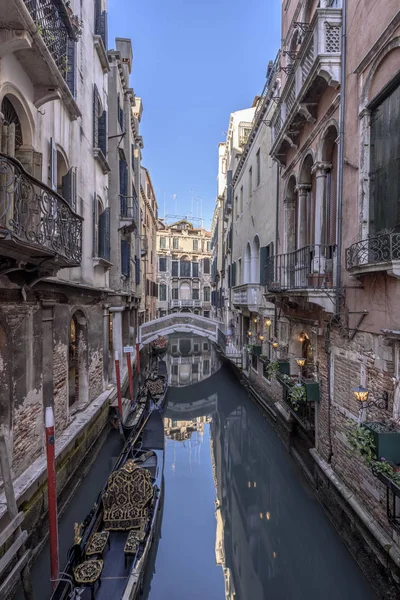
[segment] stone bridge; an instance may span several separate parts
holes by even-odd
[[[159,335],[166,335],[174,333],[182,333],[198,335],[206,337],[211,341],[218,345],[221,349],[225,350],[226,342],[225,325],[215,320],[190,313],[174,313],[142,324],[139,328],[139,338],[140,348],[154,341]]]

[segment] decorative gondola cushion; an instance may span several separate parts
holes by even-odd
[[[73,571],[75,581],[79,584],[84,584],[86,585],[95,583],[101,575],[103,569],[104,561],[99,559],[97,560],[89,560],[85,561],[74,568]]]
[[[109,539],[109,535],[110,535],[108,531],[104,531],[100,532],[96,532],[92,537],[86,549],[86,556],[90,556],[98,554],[102,554]]]

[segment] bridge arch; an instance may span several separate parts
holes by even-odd
[[[140,348],[156,340],[158,336],[176,333],[189,333],[206,337],[211,341],[221,346],[225,346],[225,328],[223,324],[215,320],[192,313],[174,313],[142,324],[139,329],[139,338]]]

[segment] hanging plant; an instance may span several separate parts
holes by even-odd
[[[277,374],[279,371],[279,365],[278,361],[271,361],[266,368],[267,375],[268,379],[273,380],[271,379],[276,379]]]
[[[301,402],[306,402],[306,392],[305,387],[301,384],[297,383],[291,387],[288,392],[288,396],[291,403],[295,411],[297,411]]]
[[[371,466],[373,460],[376,460],[376,449],[373,436],[369,430],[353,421],[349,419],[348,424],[349,429],[347,436],[349,442],[353,450],[365,461],[368,466]]]

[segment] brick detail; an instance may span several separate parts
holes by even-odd
[[[54,347],[53,354],[53,392],[54,404],[55,426],[57,434],[58,435],[63,431],[68,424],[68,347],[60,342]]]

